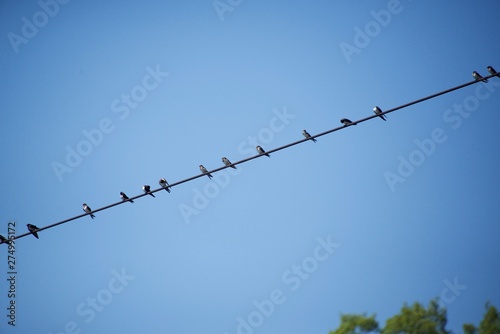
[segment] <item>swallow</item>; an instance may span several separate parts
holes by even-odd
[[[226,166],[230,166],[231,168],[236,169],[236,166],[232,165],[232,164],[225,156],[224,158],[223,156],[222,161]]]
[[[497,73],[493,67],[492,66],[488,66],[487,69],[490,74],[500,76],[500,73]]]
[[[256,149],[259,154],[262,154],[268,156],[266,157],[270,157],[270,155],[266,153],[264,149],[260,146],[256,146]]]
[[[134,203],[134,201],[130,199],[129,198],[124,192],[120,192],[120,196],[123,202],[124,201],[129,201],[130,203]]]
[[[207,175],[209,178],[210,180],[213,177],[203,165],[200,165],[199,168],[202,173]]]
[[[90,207],[85,203],[83,203],[83,208],[84,212],[89,213],[87,214],[91,214],[90,215],[93,220],[95,217],[92,213],[92,211]]]
[[[11,240],[10,240],[6,238],[2,235],[0,235],[0,244],[7,243],[7,244],[11,244]]]
[[[165,189],[169,194],[171,192],[170,187],[168,183],[165,178],[161,178],[159,181],[159,185]]]
[[[154,194],[153,195],[150,191],[150,186],[148,185],[144,185],[142,188],[145,193],[151,195],[153,197],[155,197]]]
[[[474,71],[473,71],[472,75],[474,79],[478,81],[481,80],[486,83],[487,82],[489,81],[487,79],[483,79],[483,78],[478,72]]]
[[[376,105],[373,109],[374,113],[378,115],[379,117],[385,121],[386,121],[385,115],[382,114],[382,110],[377,106]]]
[[[317,141],[315,138],[311,138],[311,135],[304,129],[302,133],[304,137],[310,139],[314,142],[318,142]]]
[[[344,126],[353,125],[357,125],[354,123],[350,120],[346,118],[342,118],[340,121]]]
[[[39,239],[37,232],[40,229],[36,226],[31,224],[27,224],[27,227],[30,233],[38,239]]]

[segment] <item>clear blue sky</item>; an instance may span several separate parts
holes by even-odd
[[[460,334],[463,322],[479,323],[487,300],[500,307],[499,168],[500,79],[494,79],[388,115],[387,122],[376,119],[239,166],[237,170],[220,173],[211,181],[205,177],[129,203],[41,232],[39,241],[30,235],[16,242],[16,327],[7,325],[7,251],[3,249],[0,331],[12,333],[308,333],[325,334],[338,326],[340,313],[376,313],[381,325],[405,304],[439,298],[449,312],[449,329]],[[138,196],[144,183],[157,189],[160,176],[172,183],[197,174],[200,163],[211,169],[221,166],[222,155],[235,162],[253,154],[254,141],[268,150],[302,138],[303,128],[313,135],[337,126],[343,116],[355,120],[371,115],[375,104],[385,110],[468,81],[474,69],[485,75],[488,64],[500,70],[499,1],[366,1],[354,4],[350,1],[218,1],[216,10],[212,1],[66,1],[7,1],[0,2],[1,69],[0,130],[2,138],[0,233],[6,236],[8,221],[17,221],[17,234],[25,233],[27,222],[41,227],[82,213],[83,201],[95,209],[119,201],[119,191]]]

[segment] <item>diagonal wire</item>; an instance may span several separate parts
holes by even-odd
[[[310,140],[316,138],[341,130],[353,125],[364,122],[383,115],[403,109],[408,107],[449,93],[466,87],[472,85],[482,82],[482,80],[473,80],[473,81],[462,84],[422,98],[396,107],[385,111],[379,114],[375,114],[352,122],[352,124],[340,126],[320,133],[279,147],[266,151],[267,154],[269,154],[286,149]],[[85,213],[39,228],[37,232],[52,228],[89,215],[89,213]],[[259,154],[235,162],[230,165],[224,166],[208,171],[208,173],[214,173],[230,167],[245,163],[254,159],[260,158],[264,154]],[[207,175],[208,174],[199,174],[168,185],[169,188],[182,184]],[[127,202],[128,201],[121,201],[93,210],[92,209],[92,214],[109,209]],[[134,197],[130,197],[130,200],[134,200],[165,189],[166,188],[160,187],[147,193],[141,194]],[[32,233],[29,232],[9,238],[13,240],[25,237]],[[495,77],[500,77],[500,74],[496,73],[483,77],[483,80]]]

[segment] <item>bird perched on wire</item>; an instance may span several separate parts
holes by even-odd
[[[38,227],[32,224],[27,224],[27,227],[30,233],[38,239],[39,239],[37,232],[39,229]]]
[[[90,215],[93,220],[95,217],[92,213],[92,211],[90,207],[85,203],[82,204],[83,208],[83,211],[87,213],[87,214],[91,214]]]
[[[213,177],[203,165],[200,165],[199,168],[202,173],[207,175],[209,178],[210,180]]]
[[[313,142],[317,142],[318,141],[314,138],[312,138],[310,134],[304,129],[302,133],[304,137],[313,141]]]
[[[385,115],[382,114],[382,110],[377,106],[376,105],[373,109],[374,113],[379,116],[379,117],[385,121],[386,121]]]
[[[150,192],[150,190],[151,190],[149,185],[144,185],[142,188],[144,192],[144,193],[148,194],[153,197],[155,197],[153,193]]]
[[[353,125],[357,125],[354,123],[350,120],[346,118],[342,118],[340,121],[344,126]]]
[[[230,166],[231,168],[236,169],[236,166],[232,165],[232,164],[229,159],[228,160],[225,156],[224,158],[223,156],[222,161],[226,166]]]
[[[258,146],[260,145],[256,146],[256,149],[258,153],[262,155],[267,155],[265,156],[270,157],[270,155],[266,153],[264,149],[260,146]]]
[[[171,192],[170,187],[166,179],[165,178],[161,178],[159,181],[159,185],[165,189],[169,194]]]
[[[483,78],[477,71],[473,71],[472,75],[474,79],[478,81],[481,80],[486,83],[489,81],[487,79],[483,79]]]
[[[120,196],[123,202],[124,201],[129,201],[130,203],[134,203],[134,201],[130,199],[129,198],[124,192],[120,192]]]
[[[7,244],[11,244],[11,240],[10,240],[6,238],[2,235],[0,235],[0,244],[7,243]]]
[[[496,75],[500,77],[500,73],[496,72],[494,68],[492,66],[488,66],[487,68],[488,72],[492,75]]]

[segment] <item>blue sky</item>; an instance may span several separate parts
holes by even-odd
[[[40,233],[40,240],[29,236],[16,241],[16,299],[8,298],[6,279],[1,286],[2,333],[106,333],[112,332],[239,333],[327,333],[338,326],[341,313],[376,313],[381,325],[405,304],[438,298],[449,311],[449,328],[460,334],[463,322],[479,323],[487,300],[500,307],[498,168],[500,79],[496,78],[391,114],[386,122],[375,119],[245,164],[173,188],[171,193],[161,192],[97,213]],[[235,162],[251,156],[256,142],[268,150],[300,139],[303,128],[314,135],[340,125],[339,118],[359,119],[371,115],[375,104],[385,110],[471,80],[473,69],[487,76],[486,65],[500,69],[499,21],[494,15],[500,8],[498,1],[379,1],[356,3],[345,1],[200,1],[86,1],[8,1],[0,3],[1,107],[2,160],[1,233],[6,236],[8,221],[16,221],[17,234],[25,233],[27,222],[42,227],[82,213],[83,201],[95,209],[119,201],[119,191],[136,197],[145,183],[156,189],[162,176],[172,183],[198,174],[200,163],[211,169],[221,166],[222,155]],[[12,299],[16,304],[16,327],[7,325],[6,309]],[[7,279],[7,250],[2,269]]]

